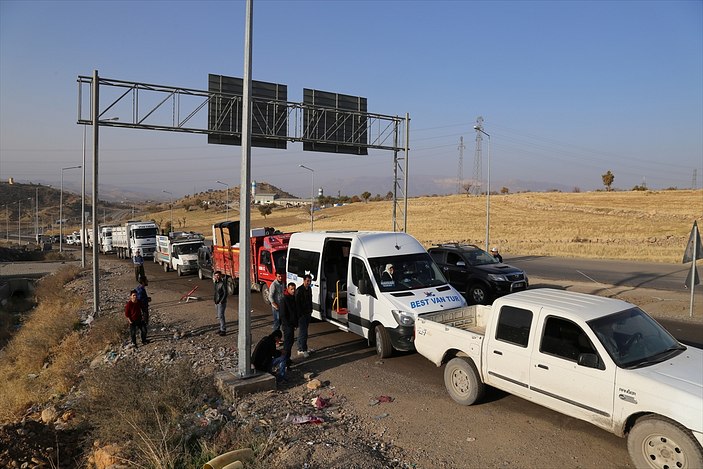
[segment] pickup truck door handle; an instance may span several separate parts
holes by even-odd
[[[499,355],[503,356],[501,355],[503,355],[502,352],[498,350],[494,350],[493,353]]]
[[[549,369],[549,367],[545,365],[541,364],[538,364],[537,367],[547,370]]]

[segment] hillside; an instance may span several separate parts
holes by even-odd
[[[502,251],[511,255],[549,255],[569,257],[624,259],[676,263],[680,263],[694,220],[700,224],[703,213],[703,190],[671,190],[673,191],[561,193],[556,192],[491,195],[490,244],[499,246]],[[408,202],[408,231],[428,247],[434,243],[454,241],[484,245],[486,214],[486,197],[468,197],[464,195],[451,196],[411,198]],[[380,201],[327,208],[315,213],[315,230],[392,230],[392,202]],[[253,207],[251,214],[253,227],[272,226],[284,231],[310,230],[309,213],[305,207],[279,208],[265,218]],[[212,223],[225,220],[224,208],[205,210],[199,209],[186,212],[182,207],[174,207],[174,228],[198,231],[210,236]],[[170,212],[166,209],[143,214],[147,218],[162,222],[169,220]],[[237,210],[230,210],[230,220],[238,217]],[[404,218],[399,211],[398,220]]]

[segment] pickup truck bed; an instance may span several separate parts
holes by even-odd
[[[483,335],[485,334],[487,320],[492,310],[490,306],[478,305],[473,305],[446,311],[434,312],[421,315],[421,318],[430,321],[447,326],[447,328],[455,328]]]

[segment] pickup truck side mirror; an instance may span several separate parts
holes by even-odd
[[[578,365],[590,368],[605,369],[600,362],[598,355],[593,353],[581,353],[578,357],[578,362],[577,360]]]
[[[465,267],[466,265],[467,264],[463,261],[458,261],[456,264],[456,266],[461,267]]]

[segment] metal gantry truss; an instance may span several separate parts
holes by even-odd
[[[232,109],[241,104],[242,96],[185,88],[126,81],[99,77],[101,107],[100,117],[107,115],[119,117],[119,120],[100,120],[100,125],[116,127],[206,134],[235,135],[240,134],[241,125]],[[294,142],[308,142],[355,145],[372,149],[404,151],[406,146],[397,146],[397,141],[404,142],[405,118],[365,112],[344,111],[343,120],[358,118],[367,119],[367,142],[361,141],[358,134],[341,134],[333,128],[320,138],[309,138],[311,134],[319,135],[315,126],[331,113],[339,113],[334,109],[300,103],[256,99],[254,96],[252,114],[253,128],[267,129],[265,133],[253,133],[255,137]],[[79,109],[78,124],[91,124],[90,111],[90,93],[82,92],[92,85],[92,77],[79,76]],[[227,103],[218,109],[215,126],[208,127],[208,105],[216,102]],[[304,112],[314,114],[313,126],[306,129],[304,122]],[[269,115],[265,110],[282,107],[285,111]],[[344,140],[329,140],[323,137],[343,135]],[[284,136],[279,135],[282,126],[288,126]]]
[[[409,137],[409,116],[400,117],[366,112],[340,110],[307,104],[252,97],[252,137],[267,140],[356,146],[362,148],[394,151],[394,190],[393,231],[407,231],[407,164]],[[241,136],[241,123],[235,109],[242,108],[243,96],[193,89],[128,81],[98,77],[99,108],[98,123],[102,126],[228,136]],[[91,111],[93,76],[78,76],[78,124],[92,125]],[[361,120],[367,123],[361,136],[359,132],[341,132],[348,120]],[[334,119],[336,127],[327,126],[321,131],[320,123]],[[208,116],[210,107],[216,110],[214,116]],[[402,214],[402,225],[398,220],[397,211]]]

